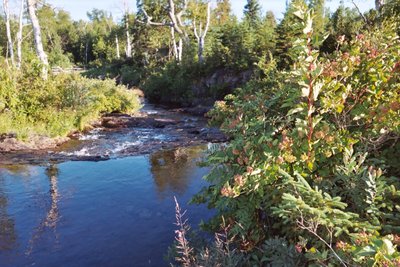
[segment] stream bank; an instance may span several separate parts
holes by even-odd
[[[216,128],[208,128],[206,118],[189,114],[180,109],[171,110],[143,102],[143,108],[137,113],[132,115],[117,113],[105,114],[99,122],[93,124],[92,128],[84,133],[76,132],[65,138],[54,138],[37,137],[22,143],[12,136],[6,136],[0,139],[0,164],[12,164],[23,162],[33,163],[44,161],[92,161],[105,160],[114,158],[148,154],[164,149],[170,149],[181,147],[194,146],[209,143],[219,143],[227,141],[226,137]]]

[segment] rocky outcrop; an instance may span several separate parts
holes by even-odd
[[[203,106],[212,106],[215,100],[219,100],[227,94],[231,93],[233,89],[237,88],[241,86],[250,80],[253,73],[252,69],[240,72],[236,72],[223,69],[216,71],[212,74],[197,81],[193,83],[191,90],[194,97],[192,101],[191,106],[195,107],[200,105]]]
[[[116,146],[121,145],[118,155],[124,156],[129,155],[147,154],[162,149],[168,149],[177,147],[198,145],[210,142],[215,143],[226,142],[228,138],[216,128],[211,128],[207,127],[207,122],[203,116],[195,117],[182,113],[183,109],[174,110],[159,109],[155,110],[145,110],[134,115],[115,113],[105,114],[101,121],[95,123],[85,132],[75,132],[64,138],[52,138],[40,136],[34,136],[25,141],[18,140],[15,136],[9,135],[0,136],[0,163],[8,160],[14,161],[19,158],[26,160],[26,155],[32,154],[33,159],[37,156],[54,160],[100,160],[107,159],[109,155],[101,152],[101,146],[107,150],[108,147],[100,144],[100,151],[96,148],[93,155],[70,153],[70,149],[75,150],[75,146],[85,145],[84,140],[89,140],[87,145],[93,145],[94,140],[104,137],[104,140],[113,140],[110,142]],[[124,136],[128,136],[133,133],[146,136],[138,145],[131,145],[124,147],[124,141],[119,140]],[[91,132],[95,132],[103,137],[90,138]],[[208,109],[204,107],[197,110],[192,109],[200,114]],[[13,152],[4,159],[4,156],[9,152]],[[89,135],[89,139],[81,138]],[[80,146],[77,151],[83,150]]]
[[[186,137],[190,140],[196,139],[207,142],[223,142],[227,141],[226,136],[217,128],[212,128],[206,127],[204,119],[200,120],[191,120],[168,118],[150,117],[140,113],[135,116],[131,116],[126,114],[108,114],[104,116],[101,125],[105,128],[111,130],[125,128],[145,128],[157,130],[158,129],[166,129],[167,132],[179,132],[182,137]],[[185,112],[187,109],[175,109],[174,112]],[[203,115],[208,109],[204,108],[198,111]]]
[[[70,138],[66,137],[61,137],[53,138],[42,136],[34,136],[30,137],[26,140],[22,141],[23,140],[18,140],[15,136],[9,135],[5,135],[0,138],[0,152],[24,151],[41,150],[45,150],[52,149],[70,140]]]
[[[133,117],[129,115],[125,114],[109,114],[104,116],[101,125],[106,128],[131,128],[135,127],[142,128],[164,128],[169,125],[175,125],[179,123],[179,121],[171,119],[161,118],[154,118],[142,116],[135,116]]]

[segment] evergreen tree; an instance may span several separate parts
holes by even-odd
[[[244,8],[245,21],[247,21],[251,26],[255,26],[260,22],[261,18],[261,7],[258,1],[259,0],[247,0],[247,3]]]
[[[271,52],[272,54],[275,49],[276,39],[276,20],[273,12],[272,11],[268,11],[262,21],[261,21],[259,29],[256,32],[256,45],[255,43],[257,54],[261,57],[263,57],[270,52]]]
[[[305,0],[292,0],[289,4],[283,18],[281,22],[277,27],[277,39],[275,55],[277,58],[278,63],[278,67],[282,69],[286,69],[290,67],[293,61],[292,56],[290,53],[294,41],[299,38],[302,34],[302,28],[299,23],[299,18],[294,14],[297,9],[296,7],[302,6],[304,9],[307,5]]]
[[[363,21],[356,10],[345,7],[342,3],[338,8],[332,15],[328,24],[327,28],[329,32],[329,36],[327,38],[323,43],[321,47],[321,52],[326,53],[331,53],[337,49],[338,45],[337,41],[338,37],[343,36],[345,40],[350,41],[360,30],[364,25]]]
[[[314,32],[319,40],[323,39],[323,34],[325,30],[326,23],[325,8],[325,0],[310,0],[309,5],[310,8],[314,10],[314,14],[313,25]]]
[[[385,4],[381,7],[384,18],[388,18],[395,17],[398,19],[400,15],[400,0],[388,0],[386,4]]]
[[[219,25],[227,23],[228,21],[231,17],[232,8],[231,5],[230,0],[217,0],[217,5],[215,9],[214,8],[213,20],[213,24]]]
[[[267,11],[267,12],[264,19],[264,23],[268,26],[274,29],[275,28],[277,24],[275,16],[273,12],[271,11]]]

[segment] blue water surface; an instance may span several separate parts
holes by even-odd
[[[57,164],[46,163],[41,166],[24,165],[8,166],[0,166],[0,266],[4,267],[13,266],[168,266],[163,258],[174,239],[175,204],[173,197],[176,196],[183,209],[188,209],[187,215],[192,226],[196,226],[201,220],[209,218],[211,213],[205,206],[187,205],[188,201],[206,182],[201,178],[208,172],[208,168],[199,168],[197,163],[203,155],[203,147],[193,147],[158,152],[151,155],[124,158],[98,162],[68,162]]]

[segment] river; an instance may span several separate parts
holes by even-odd
[[[41,159],[29,157],[27,161],[13,164],[9,156],[5,164],[0,165],[0,267],[14,266],[169,266],[163,258],[174,239],[175,222],[174,203],[173,197],[176,196],[183,209],[188,209],[187,215],[192,226],[197,226],[201,219],[208,219],[212,213],[204,206],[187,205],[192,196],[207,184],[202,178],[209,170],[199,167],[198,162],[203,159],[207,145],[201,145],[160,149],[141,155],[117,154],[122,150],[118,147],[121,142],[135,146],[141,146],[137,141],[144,137],[135,136],[136,141],[128,141],[125,134],[123,141],[112,139],[121,132],[102,132],[97,130],[79,138],[84,141],[96,139],[103,135],[103,140],[113,140],[102,146],[109,152],[106,158],[99,156],[98,161],[85,161],[78,158],[55,160],[54,155],[64,155],[77,154],[89,151],[93,146],[86,147],[79,141],[74,151],[68,145],[68,151],[53,151]],[[162,135],[157,131],[140,128],[147,133],[146,140],[172,140],[167,132]]]

